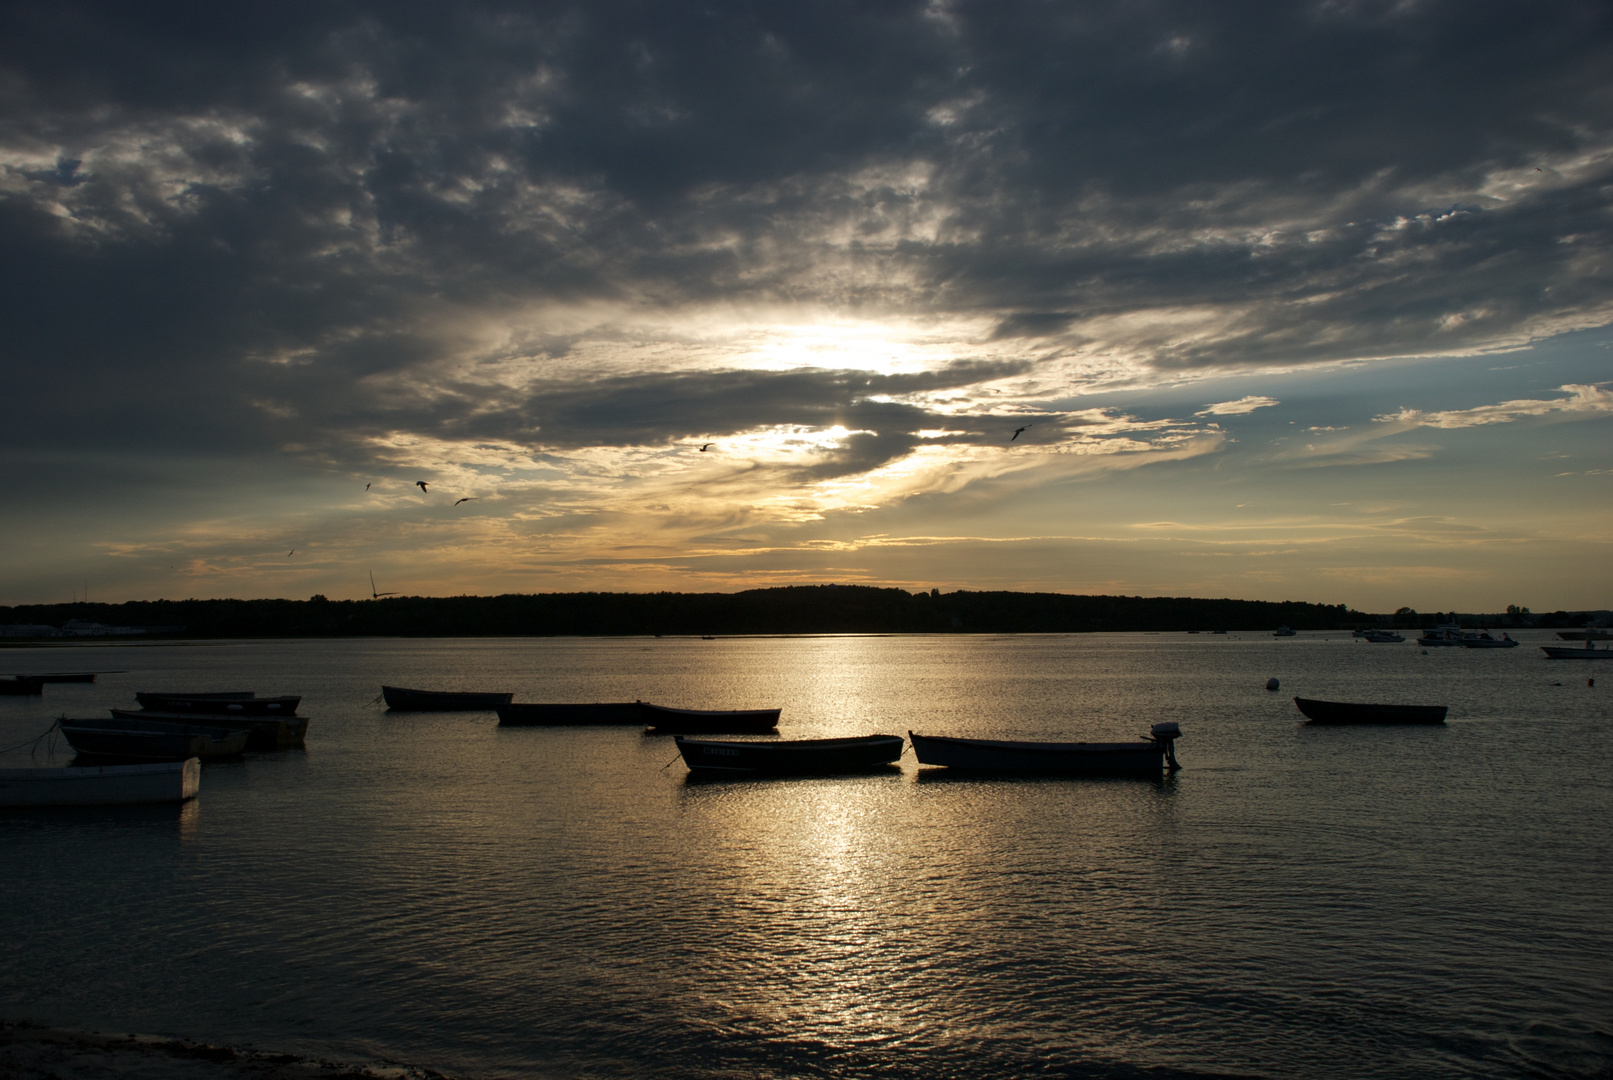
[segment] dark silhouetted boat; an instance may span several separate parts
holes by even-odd
[[[1375,629],[1367,630],[1360,635],[1364,640],[1370,643],[1401,643],[1405,641],[1404,636],[1394,631]]]
[[[39,678],[23,676],[0,679],[0,695],[42,695],[44,682]]]
[[[137,692],[136,698],[143,708],[170,713],[189,713],[226,716],[249,715],[294,715],[301,700],[300,696],[286,695],[269,698],[258,698],[251,692],[222,692],[215,694],[172,694]]]
[[[1150,739],[1131,742],[1029,742],[926,736],[908,732],[919,764],[974,772],[1096,776],[1156,776],[1166,768],[1174,771],[1179,768],[1174,756],[1174,741],[1181,736],[1178,723],[1166,722],[1153,725]]]
[[[202,731],[160,730],[117,720],[72,720],[63,718],[59,723],[66,741],[80,754],[93,756],[171,761],[182,761],[188,758],[211,758],[238,756],[245,750],[249,732],[212,729]]]
[[[621,703],[514,703],[497,706],[500,725],[507,726],[576,726],[599,725],[642,725],[647,722],[645,714],[638,702]]]
[[[1399,705],[1335,702],[1295,697],[1294,701],[1302,713],[1313,723],[1328,725],[1393,725],[1444,724],[1448,706]]]
[[[190,755],[205,759],[240,756],[247,747],[251,733],[246,727],[225,727],[170,720],[153,719],[142,712],[128,718],[86,719],[62,718],[59,722],[65,734],[71,729],[109,733],[119,732],[194,737],[204,741],[192,744]],[[90,750],[75,744],[69,735],[69,742],[82,753],[98,753],[113,754],[113,751]],[[153,756],[140,754],[127,754],[115,756]],[[166,753],[162,759],[172,760]]]
[[[781,709],[729,710],[699,710],[671,708],[639,702],[643,721],[650,725],[649,734],[684,734],[767,733],[776,729]]]
[[[251,750],[273,750],[303,747],[310,718],[300,716],[236,714],[208,714],[142,710],[111,709],[112,717],[120,719],[151,720],[210,726],[224,726],[249,731],[246,749]]]
[[[19,674],[12,677],[31,679],[46,683],[95,683],[97,672],[91,672],[72,672]]]
[[[900,736],[880,735],[833,739],[758,741],[725,741],[687,738],[680,735],[674,739],[690,771],[781,775],[788,774],[820,775],[864,771],[896,762],[904,752],[904,741]]]
[[[1553,646],[1540,646],[1550,660],[1600,660],[1613,659],[1613,648],[1607,647],[1597,648],[1594,641],[1587,640],[1582,647]]]
[[[1510,638],[1509,634],[1504,633],[1498,638],[1492,636],[1486,630],[1477,634],[1464,634],[1461,641],[1463,647],[1473,649],[1488,649],[1513,648],[1518,646],[1520,642]]]
[[[200,762],[196,757],[176,762],[57,768],[0,769],[0,807],[39,806],[85,806],[180,802],[195,796],[199,792]]]
[[[450,692],[420,690],[383,686],[382,692],[389,709],[396,711],[488,711],[510,703],[514,693]]]

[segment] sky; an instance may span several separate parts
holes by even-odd
[[[809,583],[1303,600],[1377,611],[1613,608],[1613,6],[1576,0],[1248,2],[588,3],[50,3],[0,4],[0,603],[576,591],[721,591]]]

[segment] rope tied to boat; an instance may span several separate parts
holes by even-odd
[[[37,752],[38,743],[60,727],[60,720],[58,719],[36,737],[10,747],[0,749],[0,754],[9,753],[22,748],[31,744],[30,757],[34,756]]]

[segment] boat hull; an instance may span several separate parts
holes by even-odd
[[[6,679],[0,679],[0,695],[26,696],[39,695],[43,694],[44,681],[37,678],[18,677]]]
[[[161,760],[180,760],[192,756],[206,760],[241,756],[247,746],[251,733],[243,728],[224,728],[142,718],[62,719],[60,724],[70,744],[81,753],[109,756],[140,757]],[[129,745],[133,752],[93,748],[114,746],[119,735],[130,736]],[[173,739],[172,744],[151,741],[151,735]],[[143,748],[156,748],[159,752],[138,752]],[[190,752],[175,755],[175,750],[182,748]],[[184,746],[179,740],[191,740]]]
[[[161,712],[214,715],[261,715],[270,716],[294,714],[301,700],[300,696],[286,695],[270,698],[243,696],[237,692],[213,695],[176,695],[141,692],[136,694],[136,698],[143,708]]]
[[[195,796],[199,792],[200,761],[193,758],[171,763],[83,767],[0,770],[0,807],[125,805],[130,804],[181,802]]]
[[[1426,706],[1335,702],[1295,697],[1294,701],[1302,713],[1314,724],[1331,725],[1426,725],[1445,724],[1448,706]]]
[[[395,711],[489,711],[512,702],[513,693],[442,692],[383,686],[382,692],[389,709]]]
[[[825,775],[863,771],[891,764],[900,758],[905,747],[901,736],[874,735],[854,738],[813,740],[783,740],[768,742],[748,742],[693,739],[677,736],[675,742],[690,772],[764,775]]]
[[[1156,741],[1101,743],[1027,742],[923,736],[908,732],[919,764],[974,772],[1013,773],[1082,776],[1157,776],[1166,768],[1166,745]]]
[[[309,718],[296,716],[262,716],[219,714],[212,715],[112,709],[112,716],[119,719],[149,720],[222,726],[248,731],[247,750],[270,750],[300,748],[304,746]]]
[[[506,726],[565,726],[642,725],[648,722],[639,702],[622,703],[577,703],[573,704],[517,703],[502,705],[497,708],[500,724]]]
[[[691,710],[665,707],[639,702],[643,722],[650,724],[649,734],[731,734],[747,733],[762,734],[776,729],[781,709],[740,710]]]
[[[1585,647],[1569,647],[1541,646],[1542,651],[1551,659],[1558,660],[1602,660],[1613,659],[1613,648],[1595,649],[1589,641]]]

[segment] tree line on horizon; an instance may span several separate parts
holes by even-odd
[[[184,627],[167,636],[202,637],[446,636],[572,636],[688,634],[913,633],[1037,633],[1044,632],[1269,630],[1284,624],[1298,630],[1348,629],[1388,620],[1339,605],[1218,599],[970,591],[911,593],[903,589],[851,585],[779,586],[733,593],[553,593],[442,597],[408,596],[358,600],[229,599],[0,606],[0,624],[60,626],[71,620],[121,626]]]

